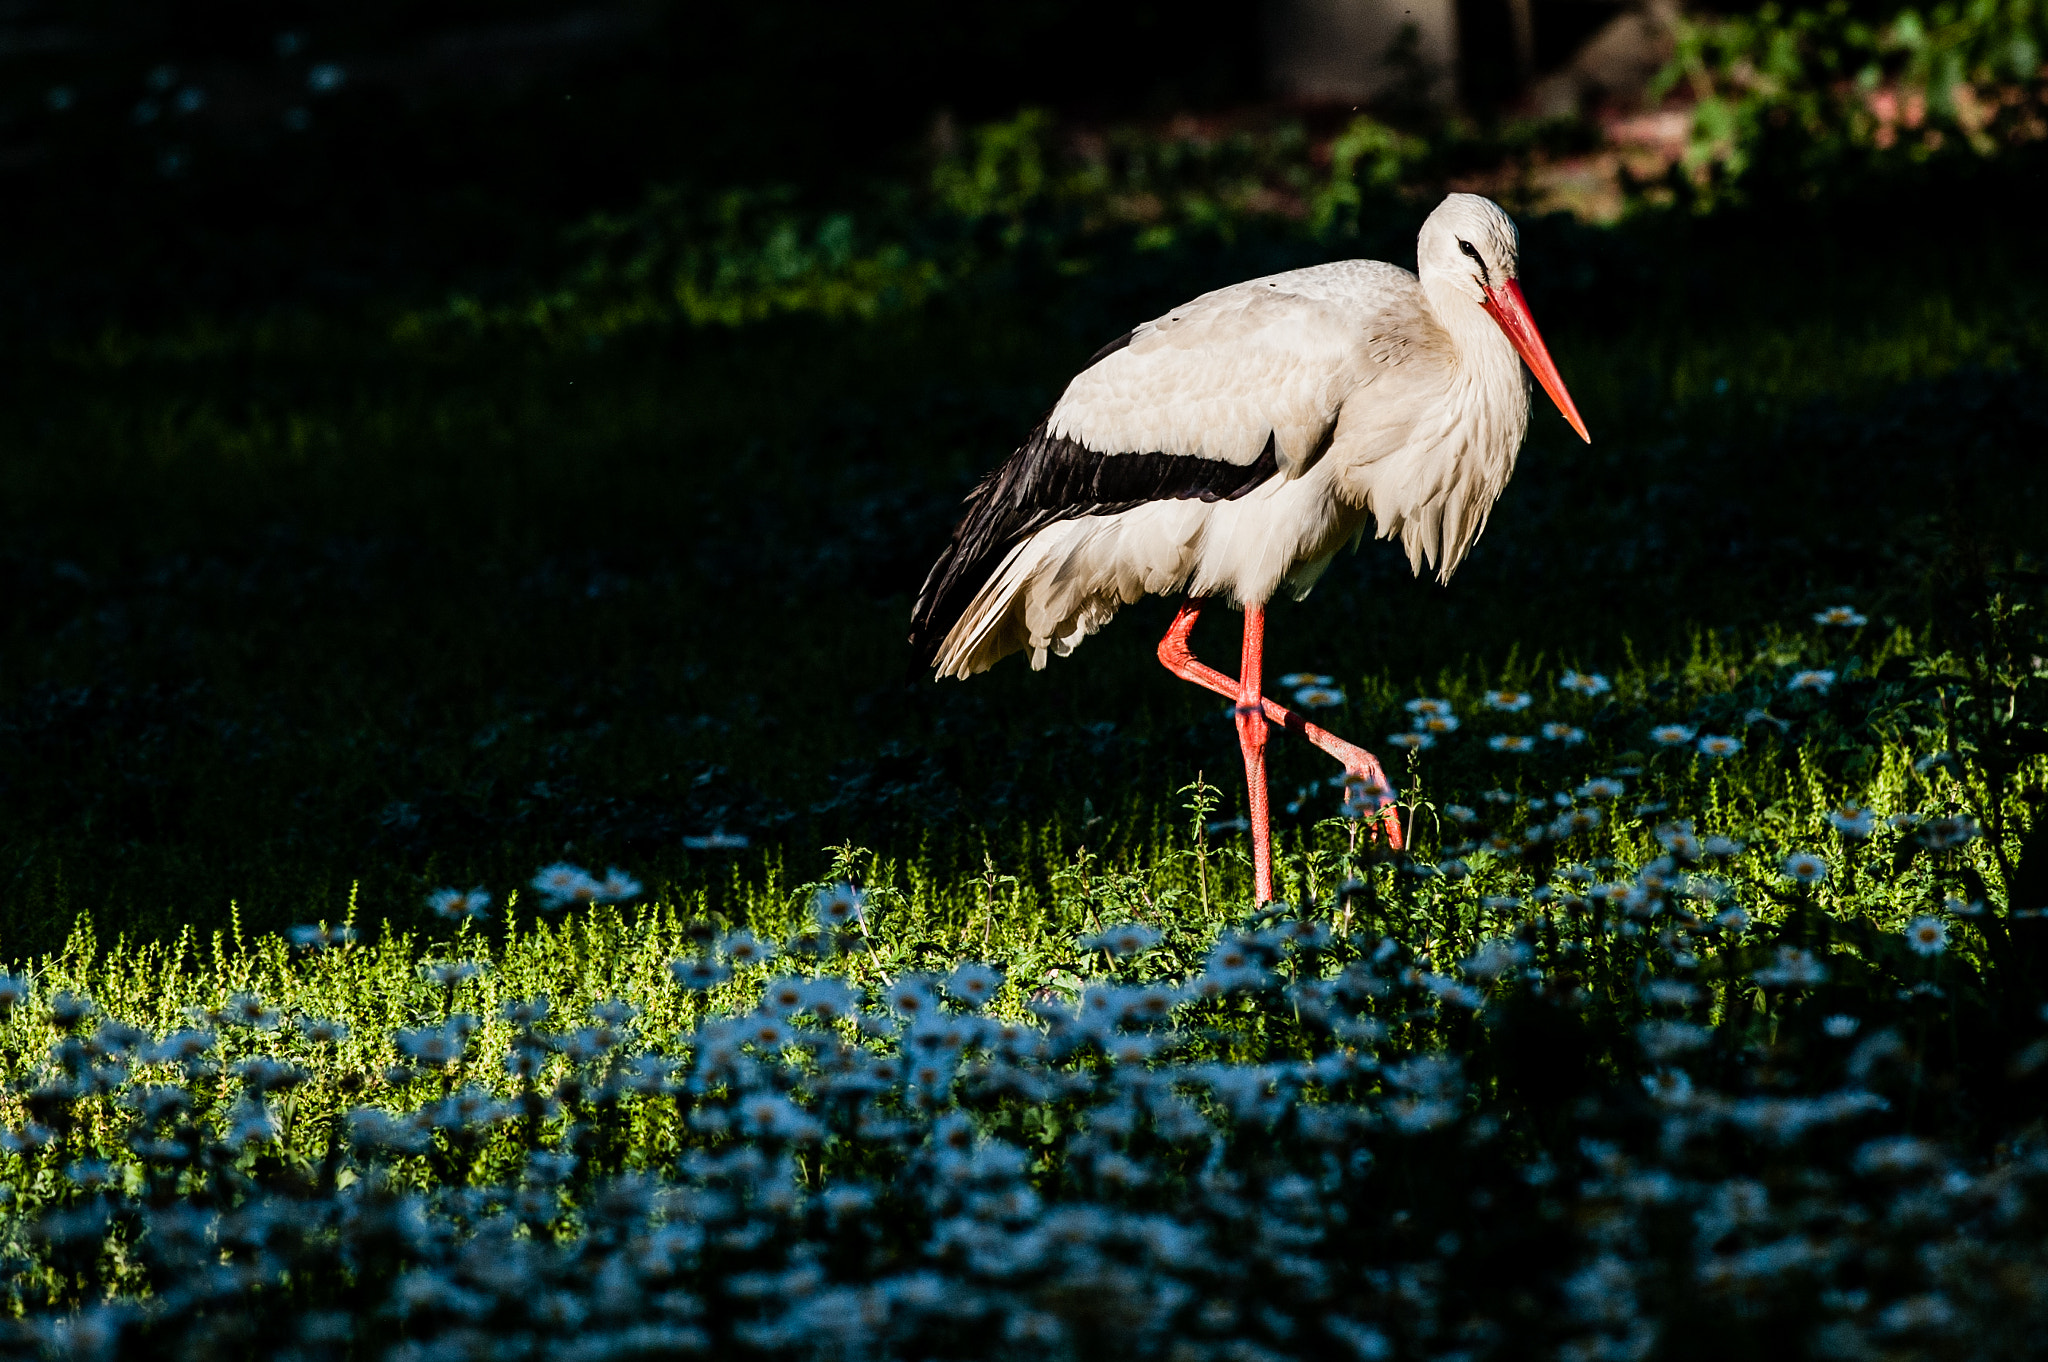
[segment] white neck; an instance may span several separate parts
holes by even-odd
[[[1529,422],[1529,393],[1520,358],[1494,319],[1454,281],[1429,270],[1420,279],[1434,315],[1451,340],[1456,362],[1449,413],[1462,421],[1472,422],[1470,450],[1484,459],[1500,461],[1502,479],[1511,468]]]

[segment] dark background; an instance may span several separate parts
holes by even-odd
[[[552,285],[579,254],[587,215],[636,205],[650,186],[780,185],[822,207],[920,178],[940,115],[963,127],[1033,105],[1078,122],[1201,113],[1332,126],[1350,111],[1277,109],[1261,87],[1257,10],[1239,5],[1004,6],[10,6],[0,22],[0,951],[46,949],[83,913],[146,937],[223,922],[230,902],[262,927],[343,913],[410,922],[431,887],[482,882],[501,895],[552,859],[623,865],[663,894],[719,896],[740,876],[816,874],[845,840],[920,859],[935,876],[1149,853],[1197,771],[1235,791],[1235,744],[1208,698],[1163,677],[1150,656],[1172,606],[1148,601],[1043,675],[1013,662],[964,686],[903,682],[909,598],[971,481],[1005,453],[1101,341],[1205,288],[1341,254],[1405,261],[1441,181],[1367,202],[1353,234],[1326,241],[1271,223],[1149,251],[1107,235],[1073,274],[1026,254],[919,309],[866,322],[793,317],[738,329],[657,327],[587,347],[512,329],[398,344],[392,319],[458,292],[509,305]],[[1761,179],[1736,207],[1641,211],[1614,228],[1524,213],[1524,284],[1597,443],[1586,449],[1544,408],[1487,536],[1450,589],[1415,580],[1387,545],[1341,561],[1307,604],[1275,612],[1272,667],[1333,673],[1355,697],[1332,725],[1373,743],[1408,695],[1453,684],[1539,683],[1564,666],[1687,668],[1703,636],[1740,651],[1845,598],[1889,626],[1929,627],[1956,564],[2039,556],[2038,455],[2048,431],[2038,153],[1852,178],[1826,192]],[[1466,104],[1476,124],[1512,110],[1502,54],[1469,42]],[[1276,755],[1281,801],[1329,772],[1291,747]],[[1541,42],[1607,11],[1539,6]],[[750,839],[745,852],[692,851],[682,839],[722,830]],[[1205,624],[1197,648],[1231,666],[1229,619]]]
[[[560,264],[563,226],[597,209],[630,207],[650,182],[793,183],[824,202],[913,160],[937,117],[973,124],[1031,106],[1094,122],[1269,105],[1259,5],[1218,0],[970,5],[930,3],[596,4],[133,4],[18,0],[0,11],[0,259],[7,304],[39,329],[88,331],[112,316],[138,325],[195,308],[249,310],[450,289],[498,293]],[[1461,0],[1462,106],[1484,120],[1519,95],[1503,0]],[[1619,7],[1604,0],[1542,0],[1536,30],[1539,69],[1559,63]],[[333,89],[313,89],[313,73],[332,64],[343,76]]]

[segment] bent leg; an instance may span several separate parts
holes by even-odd
[[[1263,695],[1256,697],[1266,721],[1298,734],[1342,764],[1346,772],[1368,790],[1384,790],[1390,795],[1393,787],[1373,754],[1340,738]],[[1237,703],[1243,703],[1238,681],[1192,657],[1189,637],[1207,600],[1192,597],[1185,601],[1158,647],[1159,662],[1174,674]],[[1393,849],[1399,850],[1404,845],[1398,810],[1390,803],[1376,818]],[[1251,622],[1247,611],[1247,630]]]

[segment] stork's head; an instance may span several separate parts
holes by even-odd
[[[1418,274],[1435,299],[1447,291],[1488,313],[1578,434],[1590,444],[1590,437],[1533,321],[1518,282],[1518,232],[1511,218],[1495,203],[1479,195],[1451,193],[1426,221],[1418,238]]]

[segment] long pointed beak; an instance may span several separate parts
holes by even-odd
[[[1517,280],[1509,279],[1502,286],[1487,289],[1483,305],[1496,322],[1570,425],[1590,445],[1590,436],[1533,320]]]

